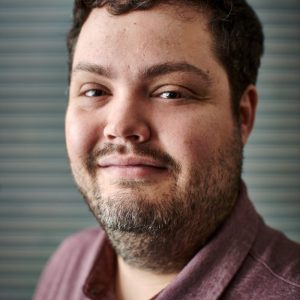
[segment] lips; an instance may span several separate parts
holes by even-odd
[[[123,156],[106,156],[108,157],[103,157],[99,160],[98,165],[101,170],[106,173],[113,178],[126,179],[130,180],[143,179],[147,179],[154,178],[153,176],[164,173],[168,169],[167,166],[153,159],[149,158],[133,156],[121,157]]]
[[[166,169],[168,167],[163,164],[157,161],[150,158],[138,157],[134,156],[128,157],[113,156],[109,156],[107,157],[101,158],[98,164],[100,168],[117,167],[123,168],[130,167],[149,167],[162,169]]]

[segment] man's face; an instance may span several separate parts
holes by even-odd
[[[237,124],[232,116],[228,78],[224,69],[217,60],[212,50],[212,37],[207,25],[206,16],[184,8],[180,16],[168,6],[161,6],[150,10],[132,12],[124,15],[112,16],[103,8],[93,10],[83,27],[79,37],[74,56],[69,103],[66,118],[66,133],[67,147],[72,169],[76,182],[96,217],[104,227],[134,232],[157,231],[174,223],[174,228],[190,220],[200,230],[201,225],[210,224],[208,232],[229,213],[237,196],[240,176],[242,145]]]

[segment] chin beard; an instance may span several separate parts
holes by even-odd
[[[133,266],[160,273],[170,273],[180,270],[199,250],[228,216],[233,208],[239,192],[242,163],[242,145],[238,129],[236,129],[232,137],[211,159],[194,165],[184,185],[178,186],[181,167],[174,163],[177,167],[173,173],[174,180],[167,191],[156,199],[151,195],[145,193],[143,189],[143,182],[130,182],[130,187],[135,193],[124,192],[108,197],[104,197],[94,175],[93,184],[84,184],[83,176],[73,168],[73,173],[80,191],[98,222],[105,231],[118,255],[127,263]],[[133,152],[140,154],[154,156],[152,151],[144,149]],[[96,159],[90,157],[89,162]],[[159,194],[153,191],[153,195]]]

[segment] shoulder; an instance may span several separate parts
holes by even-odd
[[[87,229],[74,234],[66,238],[61,244],[51,257],[46,266],[41,276],[35,295],[35,299],[68,299],[66,297],[73,293],[77,293],[76,299],[82,293],[81,288],[88,274],[97,254],[99,248],[105,237],[104,232],[97,228],[93,229]]]
[[[247,294],[249,299],[296,299],[300,299],[300,245],[288,239],[284,234],[267,226],[261,221],[256,238],[247,256],[234,281],[233,288],[234,294],[244,295]]]
[[[57,254],[65,252],[70,250],[78,252],[84,252],[90,248],[90,243],[94,244],[94,243],[100,241],[102,236],[103,237],[104,237],[104,233],[101,229],[97,228],[89,228],[75,233],[65,238],[59,247],[56,253]]]
[[[62,268],[66,264],[71,262],[75,263],[77,261],[76,265],[81,264],[86,264],[88,260],[93,260],[101,243],[104,238],[104,232],[96,228],[86,229],[71,235],[64,240],[57,249],[52,256],[50,260],[50,264],[54,264],[58,267]]]
[[[267,267],[275,274],[279,277],[288,282],[294,283],[300,287],[300,245],[297,243],[290,240],[282,233],[267,226],[262,224],[258,233],[257,238],[251,250],[250,251],[250,255],[259,262]]]

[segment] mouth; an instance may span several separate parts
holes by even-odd
[[[98,165],[101,171],[108,173],[115,178],[130,179],[143,179],[163,173],[168,171],[168,167],[160,162],[157,161],[150,158],[138,157],[131,156],[131,157],[110,156],[102,158],[99,162]]]

